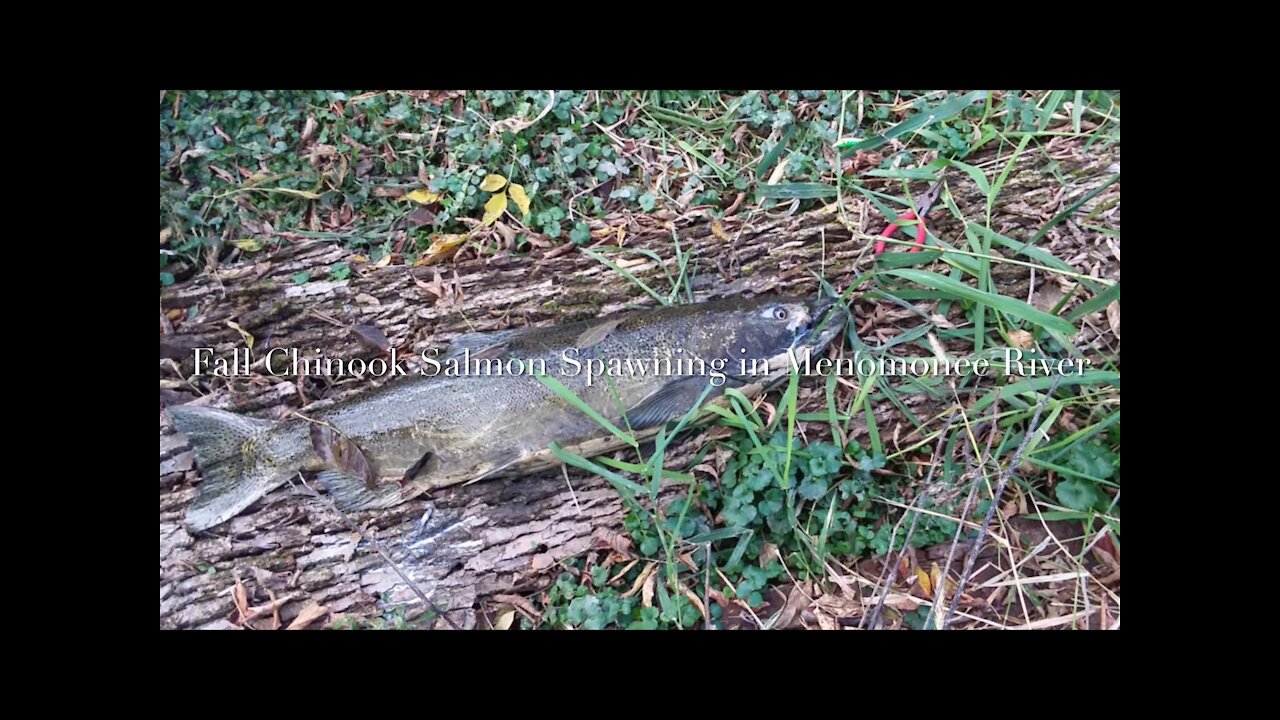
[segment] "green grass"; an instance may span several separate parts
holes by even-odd
[[[717,597],[743,604],[750,619],[768,625],[780,619],[769,589],[812,581],[827,594],[845,595],[857,561],[972,538],[991,505],[990,489],[1029,433],[1034,433],[1010,480],[1015,516],[1000,514],[990,532],[1007,540],[1014,519],[1079,522],[1085,547],[1104,539],[1119,551],[1119,341],[1078,344],[1078,333],[1119,300],[1119,282],[1089,277],[1046,243],[1066,222],[1119,244],[1119,224],[1080,210],[1120,180],[1079,195],[1030,230],[1008,231],[998,208],[1019,157],[1040,157],[1059,183],[1071,183],[1049,158],[1049,142],[1069,141],[1083,153],[1119,141],[1119,94],[1105,91],[809,91],[489,91],[460,93],[165,91],[161,98],[161,286],[181,281],[201,271],[212,256],[225,265],[266,253],[295,237],[317,238],[357,250],[363,261],[413,265],[440,236],[469,233],[481,252],[495,251],[503,239],[479,224],[494,193],[480,187],[492,173],[523,187],[531,201],[527,215],[511,203],[502,217],[517,255],[543,243],[584,245],[592,240],[588,221],[613,213],[709,211],[810,210],[838,200],[846,220],[853,203],[866,202],[875,227],[895,221],[925,184],[948,172],[948,183],[972,182],[987,202],[966,216],[945,191],[930,218],[951,214],[961,230],[938,238],[930,222],[927,252],[907,254],[901,234],[843,294],[866,310],[877,304],[896,314],[877,325],[887,336],[860,337],[847,327],[839,352],[879,360],[948,357],[986,360],[1003,371],[1003,351],[1026,332],[1036,345],[1023,359],[1090,359],[1090,368],[1061,382],[1048,398],[1052,378],[903,377],[875,371],[836,379],[793,376],[767,399],[776,410],[770,422],[740,394],[709,413],[727,432],[678,467],[669,456],[677,435],[665,430],[647,450],[625,428],[605,427],[641,455],[630,459],[584,458],[553,448],[569,465],[608,479],[626,502],[632,562],[616,564],[598,553],[575,556],[537,599],[542,628],[698,628],[734,626]],[[667,306],[693,300],[687,244],[673,231],[671,254],[606,247],[585,252]],[[1031,624],[1063,599],[1038,586],[1016,585],[978,626]],[[1065,282],[1073,289],[1049,310],[1003,292],[995,272],[1011,266],[1034,271],[1038,284]],[[664,267],[664,279],[650,286],[628,273],[617,260],[638,253]],[[887,625],[918,628],[937,618],[925,607],[883,609]],[[1041,565],[1077,569],[1090,559],[1057,541],[1040,556]],[[1118,594],[1091,581],[1088,590],[1118,613]],[[432,194],[424,204],[403,197],[420,189]],[[921,580],[897,576],[895,593]],[[870,597],[877,587],[854,583],[854,591]],[[1039,428],[1027,427],[1040,408]]]

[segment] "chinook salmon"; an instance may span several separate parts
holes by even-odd
[[[392,507],[433,489],[510,474],[536,472],[562,463],[549,447],[553,443],[587,458],[625,446],[619,438],[548,385],[547,378],[558,382],[615,427],[630,429],[638,441],[654,435],[661,425],[685,418],[702,399],[710,402],[732,386],[750,396],[772,387],[809,353],[821,353],[843,326],[844,306],[829,295],[806,299],[767,296],[748,299],[736,298],[623,313],[575,323],[459,336],[425,372],[391,382],[306,416],[269,421],[208,407],[181,404],[166,409],[176,430],[190,441],[202,482],[185,522],[195,532],[226,522],[300,472],[311,472],[344,511]]]

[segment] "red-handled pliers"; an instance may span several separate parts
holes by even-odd
[[[915,244],[924,246],[926,236],[926,230],[924,220],[933,204],[939,197],[943,183],[940,178],[920,199],[914,210],[909,210],[901,216],[898,220],[917,220]],[[888,238],[900,227],[896,221],[891,223],[881,232],[880,236]],[[877,243],[874,250],[875,255],[883,253],[886,247],[886,241],[882,240]],[[921,247],[912,248],[907,252],[921,252]]]

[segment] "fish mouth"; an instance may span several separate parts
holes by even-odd
[[[807,303],[811,320],[807,328],[796,336],[793,347],[808,346],[817,351],[823,349],[841,330],[848,315],[847,308],[839,297],[824,293]]]

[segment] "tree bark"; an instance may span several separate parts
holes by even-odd
[[[436,627],[485,628],[484,609],[495,596],[528,594],[556,577],[555,565],[590,548],[596,533],[619,530],[625,511],[610,483],[586,473],[556,471],[447,489],[387,511],[354,514],[358,533],[334,507],[298,483],[278,489],[230,522],[192,536],[181,523],[200,482],[186,438],[172,433],[162,412],[160,436],[160,623],[162,628],[231,628],[241,606],[277,609],[249,622],[256,627],[287,626],[319,605],[323,612],[310,627],[326,627],[336,616],[372,617],[390,606],[405,605],[409,617],[425,611],[419,591],[448,614]],[[404,358],[415,358],[428,348],[443,348],[455,334],[605,315],[629,306],[657,303],[640,285],[577,248],[542,248],[523,255],[463,250],[455,259],[427,267],[374,267],[353,261],[354,251],[329,242],[299,241],[265,257],[198,276],[161,293],[161,406],[194,399],[259,417],[281,417],[286,409],[312,410],[368,387],[369,380],[351,380],[331,386],[323,380],[272,377],[263,361],[270,347],[321,348],[329,357],[378,357],[383,353],[361,339],[352,326],[376,326]],[[816,271],[841,290],[872,262],[866,241],[849,231],[877,234],[885,220],[858,193],[846,192],[844,218],[831,207],[798,215],[743,213],[717,222],[698,210],[676,219],[668,213],[591,221],[601,243],[622,242],[627,251],[605,255],[662,296],[669,295],[679,268],[675,248],[688,255],[693,287],[700,297],[772,291],[813,293]],[[1082,150],[1075,143],[1056,142],[1019,156],[992,211],[993,230],[1023,240],[1057,213],[1113,177],[1119,146]],[[245,333],[253,338],[254,376],[233,380],[193,377],[195,348],[212,348],[218,357],[245,346]],[[986,199],[967,176],[953,172],[948,185],[959,211],[975,222],[986,220]],[[1084,205],[1074,217],[1110,214],[1098,223],[1118,227],[1118,183]],[[966,245],[959,224],[939,205],[930,216],[929,231],[959,247]],[[1039,246],[1046,249],[1088,231],[1068,220],[1049,233]],[[691,435],[673,453],[667,467],[676,467],[705,441],[705,431]],[[328,273],[339,261],[351,264],[350,278],[331,281]],[[1008,159],[990,156],[969,161],[1001,169]],[[1088,256],[1071,261],[1082,273],[1097,269]],[[300,284],[291,279],[303,271],[318,279]],[[899,195],[901,186],[885,184],[881,191]],[[858,301],[860,315],[875,304]]]

